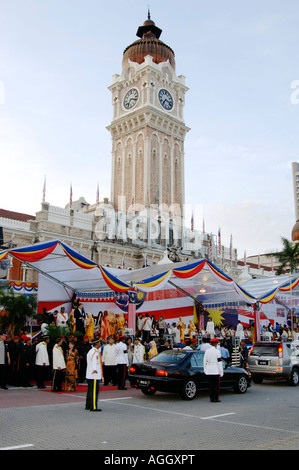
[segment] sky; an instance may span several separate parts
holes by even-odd
[[[63,208],[68,203],[71,184],[74,201],[83,195],[88,203],[95,203],[98,183],[101,200],[110,196],[112,141],[107,128],[112,118],[111,84],[113,75],[121,73],[122,54],[125,48],[137,39],[136,32],[146,19],[149,5],[152,19],[163,31],[160,39],[175,51],[177,75],[184,75],[189,89],[186,95],[184,117],[186,125],[190,128],[185,141],[185,201],[190,213],[194,212],[194,229],[202,230],[204,220],[206,232],[217,234],[220,227],[223,245],[229,246],[231,236],[239,257],[278,251],[282,248],[281,237],[290,239],[295,217],[291,163],[299,160],[298,140],[299,132],[299,31],[298,26],[299,4],[298,0],[253,0],[249,2],[233,0],[186,1],[170,0],[134,0],[107,2],[93,0],[0,0],[0,158],[2,174],[0,189],[0,208],[32,214],[40,210],[44,183],[46,177],[46,202]]]

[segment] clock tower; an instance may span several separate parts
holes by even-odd
[[[140,38],[124,49],[121,75],[114,75],[112,84],[109,88],[112,94],[113,112],[112,122],[108,128],[112,138],[112,167],[111,200],[115,210],[129,211],[133,204],[134,210],[139,211],[143,208],[155,208],[159,211],[183,218],[184,192],[184,140],[189,128],[185,126],[183,114],[186,93],[188,89],[185,85],[185,76],[176,76],[174,51],[160,39],[161,31],[148,15],[148,19],[138,28],[137,35]]]

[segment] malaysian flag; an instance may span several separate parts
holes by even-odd
[[[45,202],[46,194],[46,175],[44,179],[43,194],[42,200],[43,204]]]
[[[212,239],[210,238],[209,246],[210,250],[210,255],[209,257],[211,262],[213,262],[213,256],[212,243]]]
[[[70,185],[70,209],[72,209],[72,182]]]
[[[99,207],[99,185],[97,182],[97,186],[96,199],[96,207]]]

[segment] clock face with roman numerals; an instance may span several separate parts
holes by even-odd
[[[161,89],[158,94],[159,100],[160,103],[162,107],[168,111],[170,111],[173,107],[173,100],[172,96],[169,91],[165,89]]]
[[[138,90],[135,88],[131,88],[126,94],[123,101],[124,108],[127,110],[132,109],[136,104],[138,100]]]

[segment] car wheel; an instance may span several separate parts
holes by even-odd
[[[148,396],[151,396],[155,394],[156,392],[156,390],[155,389],[151,389],[143,387],[141,387],[141,389],[142,393]]]
[[[263,377],[256,375],[252,375],[252,381],[257,384],[261,384],[263,380]]]
[[[290,385],[293,386],[297,386],[299,383],[299,374],[298,369],[293,369],[290,375],[289,382]]]
[[[185,400],[191,400],[195,398],[197,391],[197,387],[196,383],[192,380],[189,380],[185,382],[182,388],[180,393],[181,397]]]
[[[246,377],[243,375],[241,375],[238,379],[235,387],[235,391],[238,393],[242,394],[246,392],[248,388],[248,383]]]

